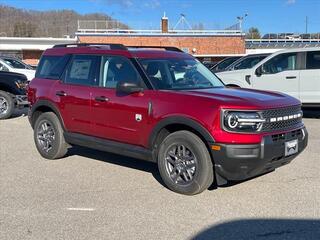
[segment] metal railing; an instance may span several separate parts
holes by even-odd
[[[77,34],[84,34],[88,33],[99,34],[122,35],[126,35],[130,34],[135,35],[157,35],[164,34],[187,35],[239,35],[241,36],[245,34],[241,30],[237,29],[212,30],[186,29],[188,30],[174,29],[169,29],[167,33],[162,33],[159,25],[159,29],[130,29],[125,25],[117,21],[112,21],[90,20],[78,20],[78,27]]]

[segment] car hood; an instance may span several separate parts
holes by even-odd
[[[36,72],[35,70],[27,69],[14,69],[13,71],[18,73],[23,74],[26,76],[29,81],[31,81],[35,76],[35,72]]]
[[[267,91],[256,90],[241,88],[228,88],[223,87],[219,88],[204,89],[192,90],[183,90],[184,94],[206,98],[211,100],[217,104],[222,107],[237,107],[241,108],[262,109],[266,109],[282,107],[297,105],[301,104],[299,100],[283,93]]]

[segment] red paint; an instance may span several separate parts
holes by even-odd
[[[204,90],[175,91],[171,90],[146,90],[142,93],[119,96],[115,89],[70,85],[65,84],[58,80],[48,80],[35,78],[29,85],[28,95],[31,105],[42,99],[47,99],[58,108],[67,131],[76,132],[132,144],[147,147],[151,132],[160,120],[170,116],[182,116],[192,119],[197,122],[207,130],[218,143],[259,143],[265,134],[251,134],[229,133],[220,128],[220,112],[222,108],[261,110],[301,104],[298,100],[283,94],[243,89],[237,89],[219,88]],[[164,57],[181,58],[191,58],[189,54],[156,50],[152,51],[144,50],[127,51],[123,50],[107,50],[102,48],[76,47],[47,49],[43,55],[59,55],[75,53],[96,54],[110,54],[119,55],[130,58],[136,57],[141,58],[160,58]],[[106,102],[98,102],[93,99],[98,96],[104,96],[110,100]],[[68,95],[62,98],[56,95],[56,91],[63,91]],[[148,102],[152,102],[152,115],[148,114]],[[142,114],[142,119],[139,123],[135,118],[136,114]]]

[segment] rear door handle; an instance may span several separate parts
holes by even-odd
[[[298,77],[294,76],[286,76],[286,79],[296,79]]]
[[[67,93],[63,91],[57,91],[56,94],[58,96],[67,96]]]
[[[96,99],[95,100],[99,102],[105,102],[109,101],[109,98],[108,98],[104,96],[98,96],[94,98]]]

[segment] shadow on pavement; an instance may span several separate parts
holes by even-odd
[[[20,109],[15,109],[12,115],[9,119],[9,120],[15,118],[22,117],[26,117],[28,114],[28,108],[24,108]]]
[[[108,163],[115,164],[120,166],[134,169],[147,172],[150,172],[157,181],[164,186],[165,186],[158,171],[158,169],[157,164],[150,162],[137,159],[124,156],[110,153],[97,150],[78,146],[74,146],[68,150],[68,156],[77,155],[81,156],[95,160],[102,161]]]
[[[320,240],[320,220],[312,219],[245,219],[241,220],[237,220],[228,222],[213,226],[198,233],[190,239],[209,240],[272,240],[281,240],[285,239],[292,240]]]

